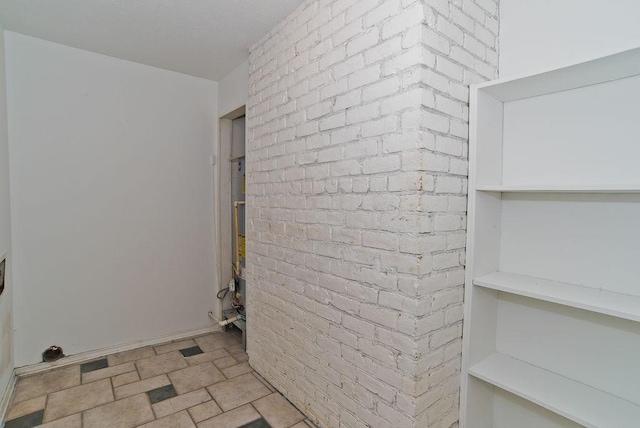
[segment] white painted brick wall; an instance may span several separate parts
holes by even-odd
[[[498,0],[308,0],[251,49],[247,157],[247,201],[248,349],[252,366],[321,427],[456,427],[458,419],[467,180],[468,85],[495,77],[497,65]]]

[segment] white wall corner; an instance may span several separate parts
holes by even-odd
[[[248,60],[246,60],[222,79],[218,83],[219,87],[218,102],[218,112],[221,117],[245,105],[247,101],[248,93],[248,81],[249,67]]]

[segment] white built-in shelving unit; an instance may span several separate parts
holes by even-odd
[[[461,411],[462,428],[554,428],[561,427],[640,428],[640,48],[551,71],[472,86],[471,94],[470,163],[468,230]]]

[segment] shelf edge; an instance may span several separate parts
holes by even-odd
[[[475,191],[492,192],[535,193],[640,193],[640,185],[619,186],[617,185],[606,186],[588,185],[544,186],[530,185],[532,186],[524,185],[521,186],[517,185],[512,186],[496,185],[476,185]]]
[[[561,416],[589,428],[605,428],[605,425],[596,425],[597,420],[590,422],[588,414],[581,416],[569,410],[563,410],[561,405],[554,404],[552,400],[546,400],[535,392],[540,392],[540,385],[532,387],[528,392],[526,388],[519,388],[517,383],[524,380],[526,382],[527,378],[544,379],[549,383],[550,390],[554,391],[561,386],[569,391],[579,389],[589,396],[589,401],[600,402],[604,399],[615,408],[610,411],[616,411],[616,415],[620,415],[619,411],[623,409],[632,417],[623,419],[625,423],[640,418],[640,406],[596,388],[586,385],[574,380],[554,373],[509,356],[496,352],[468,369],[467,374],[522,398]],[[496,376],[494,372],[505,372],[520,372],[523,376],[515,381],[513,375],[507,379]],[[635,426],[628,424],[609,426],[618,428]]]
[[[615,309],[615,305],[601,306],[578,300],[572,300],[566,297],[559,295],[554,296],[541,290],[536,291],[535,289],[525,290],[515,287],[509,287],[494,279],[490,276],[502,275],[511,277],[503,280],[510,280],[542,283],[541,287],[546,286],[558,288],[567,292],[577,292],[589,297],[599,296],[603,296],[609,299],[619,299],[622,301],[637,300],[640,308],[640,297],[608,291],[595,289],[578,285],[565,283],[539,278],[504,272],[493,272],[493,273],[481,276],[473,280],[473,284],[480,287],[513,294],[588,311],[602,314],[636,322],[640,322],[640,309],[636,312],[632,312],[622,309]]]

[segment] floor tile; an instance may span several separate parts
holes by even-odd
[[[256,409],[269,423],[274,428],[287,428],[296,423],[304,420],[304,415],[297,410],[288,400],[278,393],[274,393],[252,403]]]
[[[193,339],[183,340],[169,343],[153,347],[157,355],[163,354],[168,352],[175,351],[196,346],[196,344]]]
[[[177,350],[160,355],[151,357],[136,361],[136,365],[141,379],[145,379],[165,373],[168,373],[188,366],[182,355]]]
[[[41,410],[25,415],[9,421],[5,423],[4,428],[31,428],[42,424],[44,412],[44,410]]]
[[[192,347],[180,350],[180,351],[184,358],[185,357],[190,357],[196,355],[203,354],[203,353],[202,349],[198,346],[194,346]]]
[[[207,389],[218,404],[225,412],[235,408],[270,394],[270,390],[251,374],[247,374],[219,383]]]
[[[223,348],[209,352],[205,352],[201,354],[190,357],[185,357],[185,359],[189,365],[196,365],[204,363],[204,362],[213,361],[221,358],[228,357],[231,355]]]
[[[153,348],[149,346],[145,346],[147,347],[138,348],[127,351],[125,351],[107,356],[108,361],[111,366],[122,364],[133,361],[141,359],[150,357],[155,355]]]
[[[11,420],[36,412],[45,408],[46,400],[47,396],[41,396],[28,400],[13,404],[7,414],[6,419],[7,421]]]
[[[263,418],[257,420],[244,425],[240,428],[272,428],[267,421]]]
[[[253,375],[268,388],[271,392],[275,392],[276,391],[274,387],[261,376],[258,373],[254,372]]]
[[[215,360],[213,362],[219,369],[223,369],[237,364],[239,363],[231,356],[230,356],[228,357],[227,357]]]
[[[83,428],[125,428],[134,427],[154,420],[154,416],[147,397],[143,394],[139,394],[134,396],[105,405],[88,410],[83,415]]]
[[[188,410],[193,420],[197,423],[209,419],[222,413],[222,411],[216,403],[212,400],[211,400],[190,408]]]
[[[219,333],[210,335],[197,338],[195,340],[198,345],[204,352],[208,352],[223,348],[231,347],[240,343],[236,338],[230,335],[223,333]]]
[[[242,353],[234,354],[233,357],[239,362],[247,362],[249,359],[249,355],[243,352]]]
[[[165,375],[161,375],[156,377],[136,382],[131,383],[120,387],[114,388],[115,396],[117,400],[138,394],[170,384],[169,378]]]
[[[124,364],[118,365],[84,373],[82,375],[82,382],[83,384],[107,378],[112,377],[125,373],[132,372],[136,371],[135,365],[132,361]]]
[[[179,394],[183,394],[188,392],[218,383],[226,380],[225,376],[210,362],[208,362],[203,364],[182,369],[169,374],[170,379]]]
[[[48,422],[94,407],[110,402],[114,400],[110,379],[105,379],[99,381],[53,393],[49,395],[43,421]]]
[[[109,366],[108,362],[106,358],[101,359],[85,363],[80,365],[81,374],[82,374],[90,372],[97,370],[103,369]]]
[[[170,414],[174,413],[193,407],[211,400],[211,397],[205,389],[201,389],[196,391],[195,391],[162,401],[152,405],[153,410],[157,418],[161,418]]]
[[[38,428],[82,428],[82,420],[81,413],[77,413],[70,416],[51,422],[38,426]]]
[[[24,378],[18,380],[14,395],[14,403],[34,398],[54,392],[80,385],[80,366],[76,366],[66,367],[40,374]]]
[[[149,423],[141,426],[140,428],[195,428],[196,426],[191,419],[187,411],[183,411]]]
[[[244,353],[244,349],[241,344],[240,344],[225,348],[227,351],[228,352],[233,355],[240,353]]]
[[[199,423],[197,424],[198,428],[237,428],[243,425],[259,419],[261,418],[260,414],[249,404],[246,405]]]
[[[140,380],[139,376],[136,370],[131,372],[122,374],[112,377],[112,384],[114,388],[132,383]]]
[[[239,333],[235,331],[225,333],[214,333],[190,339],[127,351],[86,363],[59,369],[19,380],[16,390],[14,403],[7,414],[7,428],[26,427],[45,421],[44,428],[144,427],[149,428],[172,427],[227,428],[308,428],[302,414],[252,369],[248,362],[248,356],[242,348]]]
[[[229,328],[228,330],[223,333],[234,338],[240,343],[242,342],[242,338],[243,332],[239,329],[234,326]]]
[[[147,394],[152,405],[159,402],[172,398],[177,396],[177,392],[172,384],[148,391],[147,390]]]
[[[232,379],[230,378],[236,377],[240,375],[252,372],[252,368],[250,367],[248,363],[241,363],[243,364],[238,364],[221,370],[227,379]]]

